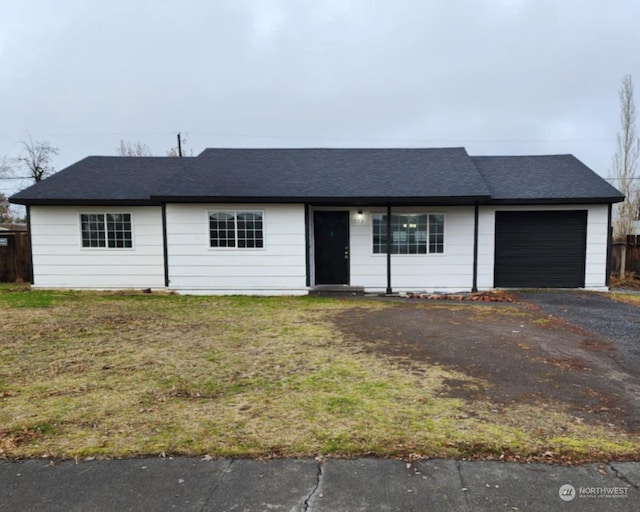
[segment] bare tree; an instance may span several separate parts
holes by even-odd
[[[0,224],[3,224],[12,222],[12,218],[10,212],[10,205],[8,200],[6,196],[0,191]]]
[[[182,154],[181,156],[177,146],[176,147],[172,147],[167,153],[168,158],[169,157],[174,157],[187,156],[192,157],[194,156],[193,149],[188,149],[182,148]]]
[[[149,147],[139,141],[132,143],[129,141],[125,141],[121,139],[120,142],[120,146],[116,149],[118,156],[134,157],[138,157],[153,156],[151,151]]]
[[[8,225],[25,222],[24,216],[25,212],[22,207],[18,207],[9,203],[8,197],[2,192],[0,192],[0,225],[5,224],[5,225],[10,224]]]
[[[616,150],[612,160],[612,176],[618,189],[625,195],[625,200],[616,205],[613,221],[614,235],[615,240],[625,239],[626,235],[634,233],[639,206],[640,192],[638,185],[638,161],[640,157],[640,140],[636,134],[636,114],[634,98],[634,89],[631,75],[626,75],[623,79],[619,93],[620,105],[620,130],[617,135]]]
[[[1,160],[0,161],[0,178],[4,177],[8,178],[12,177],[13,173],[13,170],[6,156],[3,156]]]
[[[33,179],[35,182],[39,182],[44,178],[54,172],[54,168],[51,163],[51,158],[59,153],[59,149],[46,142],[39,141],[35,142],[29,136],[29,142],[22,141],[23,150],[16,160],[18,164],[25,168],[29,174],[29,178]]]
[[[135,157],[142,157],[153,156],[153,155],[149,147],[145,144],[138,141],[134,143],[120,139],[120,146],[116,149],[118,156]],[[184,147],[186,144],[187,140],[183,138],[182,139],[178,138],[178,143],[175,147],[171,147],[166,154],[169,157],[193,156],[193,150],[189,148],[188,152]]]
[[[23,141],[21,143],[23,147],[22,153],[15,160],[26,169],[30,176],[35,182],[39,182],[47,176],[54,173],[54,168],[51,163],[52,156],[59,154],[59,149],[46,142],[39,141],[35,142],[29,136],[29,142]]]

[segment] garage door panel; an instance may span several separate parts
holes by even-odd
[[[587,210],[566,211],[506,211],[496,212],[495,258],[494,281],[496,287],[584,287],[584,277],[586,249]]]

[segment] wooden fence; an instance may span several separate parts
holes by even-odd
[[[617,276],[620,276],[621,258],[624,249],[626,246],[625,273],[635,273],[635,276],[640,276],[640,235],[627,235],[626,243],[624,242],[615,242],[612,244],[611,257],[611,273]]]
[[[31,267],[29,237],[27,232],[23,231],[6,231],[2,230],[0,233],[0,282],[29,282],[31,278]]]

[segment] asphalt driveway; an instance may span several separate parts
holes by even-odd
[[[346,337],[366,351],[394,358],[398,364],[410,367],[424,361],[453,369],[484,384],[471,387],[465,379],[448,381],[445,394],[471,402],[480,401],[492,403],[492,410],[500,411],[514,404],[554,404],[582,422],[615,426],[634,434],[640,432],[640,307],[617,302],[603,294],[559,291],[555,292],[523,292],[518,294],[516,302],[484,305],[416,300],[408,300],[380,310],[352,309],[335,317],[335,325]]]
[[[640,375],[640,307],[615,301],[607,294],[583,292],[555,291],[533,291],[518,293],[519,300],[534,304],[544,313],[555,316],[596,335],[612,344],[615,348],[613,355],[620,365],[635,373]]]

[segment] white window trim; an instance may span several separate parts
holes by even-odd
[[[439,253],[433,252],[428,252],[428,239],[427,242],[427,253],[421,253],[407,254],[401,253],[391,253],[391,257],[408,257],[412,258],[421,257],[427,257],[434,258],[446,256],[447,250],[447,215],[445,212],[435,211],[408,211],[394,212],[392,211],[391,215],[441,215],[443,218],[444,229],[443,234],[444,238],[443,245],[443,252]],[[371,212],[371,241],[370,246],[371,256],[376,257],[386,257],[386,251],[378,253],[374,252],[374,246],[373,242],[374,232],[374,216],[379,215],[386,216],[388,212],[379,211]]]
[[[135,250],[135,242],[134,219],[133,213],[126,211],[82,211],[77,214],[79,237],[79,246],[82,251],[131,251]],[[104,220],[105,236],[107,236],[106,216],[107,214],[116,215],[121,215],[126,214],[130,216],[131,224],[131,247],[108,247],[108,236],[105,240],[105,247],[85,247],[83,244],[82,221],[82,215],[104,215]]]
[[[213,251],[262,251],[266,250],[267,243],[266,224],[266,218],[265,211],[260,209],[255,209],[221,208],[206,210],[206,221],[207,231],[206,242],[208,250]],[[238,247],[238,240],[237,217],[238,213],[259,213],[262,217],[262,247]],[[235,247],[211,247],[210,215],[213,213],[233,213],[234,217],[234,223]]]

